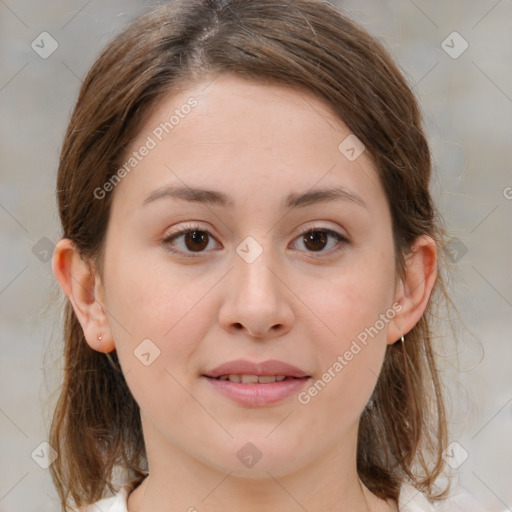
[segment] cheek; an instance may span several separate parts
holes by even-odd
[[[135,243],[129,249],[128,244],[122,245],[122,236],[116,237],[112,236],[106,251],[105,266],[105,283],[108,305],[113,317],[123,321],[123,326],[126,331],[140,333],[145,330],[144,335],[162,337],[172,329],[187,313],[200,291],[184,284],[187,280],[186,273],[174,270],[166,263],[164,258],[154,258],[160,255],[160,249],[138,249]]]
[[[394,261],[380,251],[365,259],[363,264],[351,266],[350,271],[342,272],[337,280],[332,280],[325,293],[318,294],[314,309],[321,312],[321,318],[325,327],[319,327],[317,334],[317,345],[321,366],[324,370],[319,382],[312,394],[318,397],[318,405],[337,408],[341,411],[361,412],[371,395],[379,374],[387,347],[386,336],[389,323],[395,316],[395,310],[391,307],[394,296]]]
[[[172,415],[178,411],[192,415],[197,414],[194,403],[186,391],[194,380],[196,374],[190,369],[196,367],[195,358],[201,346],[200,341],[206,337],[208,323],[211,319],[207,310],[208,301],[200,301],[208,287],[184,286],[188,279],[183,272],[175,272],[171,275],[168,268],[163,268],[157,264],[151,264],[143,257],[121,257],[121,252],[111,251],[110,260],[105,262],[107,301],[110,317],[110,323],[120,363],[128,386],[142,412],[150,417],[161,414],[160,420],[166,424],[172,421]]]
[[[178,271],[159,261],[151,261],[150,255],[145,255],[144,250],[140,253],[124,251],[121,245],[116,245],[112,239],[111,249],[105,261],[105,282],[107,306],[116,349],[124,369],[128,370],[133,366],[138,369],[140,361],[136,359],[140,344],[149,339],[156,347],[146,341],[146,347],[158,354],[158,365],[173,372],[186,368],[199,347],[199,341],[206,337],[208,324],[211,320],[212,312],[207,310],[208,301],[204,300],[205,292],[215,285],[214,275],[200,279],[200,285],[191,286],[190,283],[198,283],[198,278],[190,275],[190,270],[185,269]]]
[[[386,346],[386,335],[388,323],[392,318],[388,311],[394,312],[390,307],[387,293],[380,293],[373,287],[365,288],[359,283],[352,282],[353,276],[348,280],[343,280],[343,286],[334,297],[322,297],[326,302],[322,310],[325,314],[326,323],[329,327],[330,336],[325,334],[320,339],[324,339],[322,351],[323,355],[322,360],[324,367],[330,367],[341,355],[346,362],[346,367],[367,367],[378,373],[382,354]],[[355,373],[354,377],[359,379],[360,373]]]
[[[359,262],[340,271],[337,276],[332,276],[327,287],[317,290],[315,307],[331,332],[332,336],[323,338],[331,341],[329,345],[338,349],[351,340],[355,339],[360,333],[373,326],[378,321],[382,314],[393,313],[392,306],[394,295],[394,265],[391,258],[379,252],[371,258],[361,258]],[[379,334],[385,337],[388,321],[383,325],[379,322],[378,326]]]

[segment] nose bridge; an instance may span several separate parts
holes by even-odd
[[[261,300],[267,304],[271,304],[275,299],[275,295],[278,291],[275,283],[276,277],[269,269],[270,268],[279,266],[271,246],[272,240],[270,236],[258,236],[258,240],[253,236],[248,236],[236,247],[235,268],[235,278],[241,293],[245,294],[246,302],[257,301]]]
[[[271,245],[273,239],[269,236],[248,236],[237,246],[233,261],[234,268],[229,283],[225,302],[222,308],[220,320],[227,329],[244,327],[252,335],[263,336],[268,335],[279,327],[281,332],[290,326],[293,316],[292,311],[285,292],[285,288],[278,277],[280,265],[275,251]]]

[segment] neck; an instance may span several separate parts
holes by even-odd
[[[246,512],[274,512],[285,510],[289,512],[322,512],[326,510],[343,512],[386,512],[398,510],[395,503],[388,503],[374,496],[359,480],[356,469],[355,456],[355,443],[343,445],[327,454],[323,458],[293,472],[282,475],[268,471],[261,479],[238,476],[228,469],[223,471],[204,463],[173,446],[166,446],[165,452],[154,444],[147,446],[150,474],[128,497],[128,512],[167,512],[171,511],[204,512],[224,512],[228,510],[242,510]],[[156,436],[152,433],[147,438],[155,440]]]

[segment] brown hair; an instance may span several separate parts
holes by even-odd
[[[249,81],[281,84],[307,91],[324,100],[366,147],[374,161],[390,206],[398,274],[404,274],[404,259],[416,238],[427,233],[440,244],[444,235],[429,192],[431,169],[430,153],[416,99],[388,53],[379,42],[328,2],[308,0],[179,0],[157,8],[140,17],[112,41],[97,60],[84,81],[64,139],[58,174],[57,193],[63,236],[72,240],[81,254],[101,273],[102,250],[113,193],[98,201],[93,191],[102,186],[120,169],[122,155],[159,99],[200,79],[212,78],[220,73],[232,73]],[[119,366],[115,351],[108,355],[90,349],[69,301],[65,308],[64,346],[65,376],[51,426],[50,443],[60,454],[50,469],[64,512],[71,497],[78,507],[99,500],[107,488],[114,492],[113,471],[116,467],[126,468],[139,482],[147,473],[147,463],[138,405],[130,393]],[[425,315],[407,335],[406,343],[389,344],[370,406],[365,409],[360,420],[357,467],[361,480],[376,496],[398,500],[401,484],[407,479],[433,499],[441,497],[433,484],[444,468],[442,453],[446,445],[447,431],[442,392],[429,326],[435,301],[431,298]],[[440,273],[432,294],[447,298]]]

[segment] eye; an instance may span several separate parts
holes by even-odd
[[[307,252],[319,252],[326,253],[335,252],[342,249],[344,245],[348,243],[348,239],[344,236],[337,232],[327,228],[311,228],[304,232],[297,238],[307,250]],[[327,246],[328,250],[324,250]]]
[[[214,241],[212,235],[206,230],[197,225],[187,226],[167,237],[162,241],[168,250],[186,257],[194,257],[204,252],[209,252],[212,248],[210,242]],[[306,248],[306,252],[319,253],[327,253],[336,252],[349,243],[348,239],[344,236],[337,232],[327,228],[311,228],[302,232],[297,239]],[[206,249],[210,246],[210,250]]]
[[[187,257],[194,257],[194,253],[199,253],[204,252],[206,248],[211,244],[209,243],[213,238],[210,233],[199,226],[193,225],[195,226],[187,226],[171,235],[163,240],[163,244],[171,251]],[[177,244],[176,241],[181,239],[181,243]],[[178,245],[178,250],[172,247]]]

